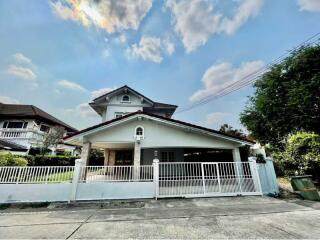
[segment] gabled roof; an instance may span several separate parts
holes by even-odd
[[[149,112],[153,112],[159,110],[164,111],[168,114],[167,115],[171,117],[178,106],[176,105],[168,104],[164,103],[156,102],[150,99],[137,91],[126,85],[125,85],[121,87],[102,95],[96,98],[90,103],[89,104],[98,114],[102,115],[104,110],[105,106],[101,106],[101,101],[106,98],[114,95],[125,90],[134,94],[142,98],[146,101],[150,103],[152,105],[149,107],[144,107],[144,111]]]
[[[37,107],[32,105],[12,104],[6,104],[0,103],[0,118],[5,119],[13,119],[11,118],[21,119],[25,118],[26,119],[37,119],[45,121],[49,123],[59,125],[64,127],[70,132],[76,132],[77,130],[69,125],[51,115]]]
[[[28,149],[28,148],[22,145],[8,141],[1,139],[0,140],[0,149],[10,150],[15,151],[27,151]]]
[[[219,131],[207,128],[189,123],[169,118],[164,117],[157,115],[145,112],[137,111],[115,119],[98,124],[82,130],[70,135],[65,137],[64,140],[71,138],[76,136],[99,128],[113,123],[120,122],[120,121],[131,117],[137,115],[143,115],[155,118],[157,119],[179,124],[189,127],[205,131],[211,133],[212,133],[226,137],[248,143],[249,144],[255,144],[255,142],[248,139],[243,138],[224,133]]]
[[[125,85],[121,87],[109,92],[98,97],[94,99],[93,98],[93,102],[102,98],[104,98],[108,96],[112,95],[125,89],[126,89],[143,98],[148,101],[152,103],[155,103],[152,100],[145,96],[133,89],[126,85]]]

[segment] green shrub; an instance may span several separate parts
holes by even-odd
[[[276,172],[280,175],[288,176],[293,175],[297,172],[299,174],[311,174],[316,179],[320,180],[320,136],[319,134],[304,132],[299,132],[289,137],[286,143],[284,152],[274,152],[272,155],[275,161]]]
[[[80,157],[72,156],[66,156],[60,155],[56,156],[48,155],[37,155],[35,156],[27,156],[29,166],[74,166],[75,162],[75,160],[79,158]]]
[[[1,151],[0,154],[0,166],[26,166],[28,163],[28,161],[23,157],[11,154],[11,153],[3,151]]]

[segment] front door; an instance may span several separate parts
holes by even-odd
[[[124,166],[133,165],[133,151],[131,150],[117,150],[116,152],[115,161],[115,165],[118,166]]]

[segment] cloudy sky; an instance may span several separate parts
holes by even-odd
[[[52,0],[48,1],[30,0],[1,0],[0,5],[0,102],[10,103],[34,104],[64,121],[80,129],[99,122],[99,117],[86,105],[94,97],[126,84],[139,91],[153,100],[178,105],[182,107],[193,103],[216,92],[256,70],[319,31],[320,13],[320,0],[153,0]],[[240,128],[239,115],[253,89],[247,86],[239,91],[189,111],[174,115],[174,118],[214,128],[225,122]]]

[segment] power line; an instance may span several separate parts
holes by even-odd
[[[260,78],[262,74],[266,72],[269,68],[278,63],[282,61],[284,57],[303,46],[307,44],[313,44],[320,40],[319,39],[313,40],[315,38],[320,35],[320,32],[318,32],[296,46],[286,53],[283,54],[259,69],[245,76],[239,80],[221,89],[215,93],[203,98],[196,102],[192,104],[186,106],[176,112],[176,113],[180,113],[191,110],[192,109],[205,104],[216,99],[227,95],[249,85],[250,85]],[[314,40],[311,42],[309,41]]]

